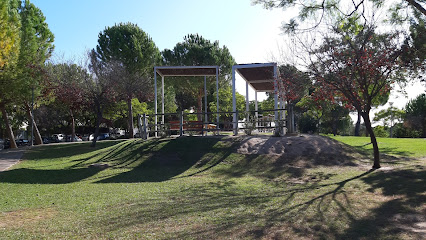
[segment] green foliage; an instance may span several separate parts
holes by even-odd
[[[219,88],[219,112],[232,112],[233,110],[233,103],[232,90],[230,86],[226,86],[226,87]],[[246,117],[244,113],[246,109],[245,101],[245,97],[237,92],[236,93],[236,104],[237,110],[239,113],[239,120],[241,120]],[[224,114],[220,114],[221,123],[222,122],[232,122],[233,117],[232,113],[226,113]],[[213,101],[209,103],[210,110],[211,109],[216,110],[216,101]],[[216,93],[213,94],[216,95]]]
[[[379,125],[379,126],[374,127],[374,133],[376,137],[389,137],[389,132],[388,128]]]
[[[377,122],[382,121],[384,127],[385,126],[390,125],[391,120],[393,119],[393,121],[400,122],[404,119],[405,115],[405,111],[394,107],[389,107],[389,108],[381,110],[374,115],[373,121]]]
[[[424,0],[402,1],[395,1],[390,4],[385,4],[385,0],[357,1],[350,2],[337,0],[328,0],[324,1],[316,0],[251,0],[255,4],[262,4],[266,9],[277,8],[281,8],[284,10],[296,8],[298,12],[297,16],[291,19],[286,23],[283,24],[283,29],[286,31],[291,33],[299,30],[310,30],[318,27],[322,24],[326,24],[327,20],[332,20],[342,22],[342,27],[348,29],[346,23],[352,24],[351,23],[361,20],[367,22],[366,15],[366,10],[378,11],[387,7],[390,12],[389,16],[387,20],[394,23],[396,22],[400,23],[407,20],[407,15],[420,14],[426,16],[426,11],[424,7],[425,2]],[[350,28],[352,31],[356,32],[358,28]]]
[[[306,113],[301,116],[298,123],[299,127],[299,131],[302,133],[313,133],[317,132],[318,128],[318,123],[317,119],[312,116],[313,115],[307,114]]]
[[[21,25],[19,16],[16,5],[18,4],[18,0],[2,0],[0,3],[0,79],[4,77],[5,71],[9,68],[13,67],[16,62],[19,55],[20,45],[20,29]],[[0,80],[1,85],[6,83]]]
[[[164,65],[173,66],[219,66],[219,81],[221,86],[229,85],[229,77],[231,73],[232,67],[235,63],[234,59],[226,46],[219,47],[219,41],[212,42],[197,34],[190,34],[184,37],[184,41],[176,44],[172,50],[166,49],[162,52],[164,63]],[[188,109],[196,102],[198,109],[202,108],[200,99],[204,94],[204,77],[170,77],[166,79],[167,85],[172,85],[178,94],[179,99],[178,104],[180,109]],[[208,77],[207,84],[207,89],[215,89],[215,78],[211,77]],[[190,99],[195,99],[196,101],[190,101]],[[214,91],[210,91],[210,96],[213,92]]]
[[[31,102],[31,94],[32,88],[34,88],[35,96],[41,95],[42,88],[47,84],[44,81],[45,74],[44,67],[45,62],[50,58],[54,48],[53,42],[55,37],[48,27],[46,19],[40,9],[38,8],[28,0],[26,0],[24,4],[20,8],[20,13],[22,25],[21,30],[20,52],[18,61],[19,73],[16,87],[17,93],[19,93],[22,99],[27,102]]]
[[[139,27],[135,24],[129,23],[121,23],[107,28],[99,34],[97,47],[92,52],[92,63],[96,62],[99,69],[112,69],[120,74],[113,79],[111,79],[121,100],[125,100],[128,105],[128,111],[127,115],[128,119],[128,131],[133,132],[134,124],[133,126],[132,99],[135,97],[142,101],[146,100],[152,95],[153,81],[153,67],[161,62],[161,56],[160,52],[151,38]]]
[[[116,128],[126,128],[127,126],[127,102],[125,101],[120,101],[113,104],[109,107],[106,110],[104,114],[105,119],[112,121],[112,122]],[[148,104],[145,102],[140,102],[137,98],[133,98],[132,101],[133,115],[133,119],[135,119],[139,115],[147,114],[148,115],[153,113],[153,110],[148,108]]]
[[[407,104],[405,108],[406,114],[406,118],[404,122],[407,125],[411,128],[419,131],[422,133],[422,137],[426,137],[426,94],[421,94],[414,99],[410,100]]]
[[[99,33],[98,44],[96,48],[97,56],[103,64],[116,61],[122,63],[130,74],[141,73],[144,75],[152,75],[152,69],[153,65],[158,64],[161,60],[159,51],[152,39],[139,27],[135,24],[129,23],[120,23],[111,27],[107,27],[103,32]]]
[[[421,138],[422,136],[422,132],[417,129],[412,128],[406,123],[398,123],[393,126],[393,136],[397,138]]]

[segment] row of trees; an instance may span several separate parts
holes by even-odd
[[[188,35],[172,49],[160,52],[149,35],[133,23],[121,23],[107,28],[99,34],[98,45],[90,51],[84,64],[47,62],[53,51],[53,35],[50,31],[40,10],[28,1],[9,0],[1,2],[2,42],[1,67],[0,105],[2,112],[2,123],[11,142],[11,148],[15,147],[13,127],[18,128],[25,122],[31,125],[32,114],[31,107],[33,94],[36,105],[36,119],[34,123],[36,144],[42,144],[40,128],[44,134],[58,130],[62,132],[66,128],[71,129],[71,140],[75,139],[76,126],[96,126],[94,146],[101,124],[111,127],[115,124],[121,127],[126,126],[129,138],[133,138],[134,120],[136,114],[149,113],[153,111],[153,66],[165,64],[170,65],[219,65],[220,71],[221,96],[231,92],[228,76],[235,61],[226,46],[221,47],[218,41],[212,42],[196,34]],[[184,110],[196,105],[201,112],[203,92],[203,83],[200,78],[193,77],[178,80],[171,78],[166,80],[166,111],[174,113],[177,109]],[[209,81],[209,103],[214,101],[214,81]],[[224,98],[220,101],[231,101]],[[26,119],[22,118],[25,112]]]

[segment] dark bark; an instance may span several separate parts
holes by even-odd
[[[360,125],[361,119],[361,115],[358,111],[356,126],[355,124],[355,129],[354,136],[360,136]]]
[[[332,131],[334,136],[338,135],[337,134],[337,129],[338,119],[337,121],[338,117],[338,114],[335,109],[333,112],[332,110]]]
[[[92,139],[91,147],[95,147],[96,145],[97,139],[99,135],[100,128],[100,124],[102,119],[102,110],[99,102],[95,102],[96,112],[97,116],[96,121],[96,126],[93,141]]]
[[[415,0],[406,0],[407,2],[419,11],[424,15],[426,16],[426,9],[420,4]]]
[[[43,143],[43,139],[42,141],[41,135],[39,131],[36,123],[35,120],[32,117],[31,108],[28,104],[25,104],[26,112],[28,119],[28,120],[30,123],[32,119],[34,120],[33,122],[34,128],[34,135],[35,145],[42,145]]]
[[[132,107],[131,98],[129,98],[127,99],[128,109],[128,126],[129,134],[129,138],[134,138],[134,131],[133,133],[134,128],[133,117],[133,112]]]
[[[75,119],[73,113],[73,112],[74,111],[70,110],[71,123],[72,131],[71,138],[71,142],[74,142],[75,140]]]
[[[5,108],[5,104],[4,103],[0,103],[0,108],[2,112],[3,119],[6,127],[6,131],[9,139],[10,141],[10,148],[17,148],[17,144],[16,144],[13,131],[9,121],[7,112]]]
[[[377,140],[374,133],[369,117],[369,113],[367,112],[363,112],[362,115],[366,128],[367,132],[370,136],[371,142],[373,146],[374,156],[374,158],[373,169],[377,169],[381,167],[380,164],[380,158],[378,145]]]

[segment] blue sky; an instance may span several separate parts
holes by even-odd
[[[227,46],[238,63],[261,62],[266,61],[270,52],[276,48],[277,42],[281,38],[279,29],[281,22],[284,18],[284,12],[280,10],[265,10],[259,5],[253,6],[250,0],[218,0],[214,1],[200,0],[182,0],[178,1],[166,0],[149,1],[145,0],[124,0],[120,1],[106,0],[99,1],[77,0],[69,1],[47,0],[33,0],[32,2],[44,12],[51,30],[55,35],[55,44],[57,54],[70,58],[83,54],[86,49],[94,48],[97,43],[98,34],[108,26],[121,22],[130,22],[135,23],[151,36],[159,49],[173,48],[175,44],[182,41],[184,36],[191,33],[198,33],[210,40],[219,40],[220,44]]]
[[[280,30],[281,22],[298,12],[294,10],[285,12],[279,9],[266,10],[260,5],[253,6],[249,0],[119,0],[33,0],[31,2],[41,9],[51,30],[55,35],[55,57],[57,61],[77,60],[83,56],[86,50],[94,48],[97,44],[98,34],[107,27],[122,22],[131,22],[136,24],[149,34],[161,51],[167,48],[172,48],[179,42],[183,41],[183,37],[188,34],[197,33],[212,41],[218,40],[220,44],[228,47],[233,56],[239,64],[248,63],[271,62],[274,57],[280,56],[279,46],[283,47],[285,37]],[[418,84],[407,87],[408,97],[393,94],[391,99],[396,107],[402,108],[408,100],[415,97],[426,90],[423,85]],[[237,90],[245,96],[245,82],[237,77]],[[254,92],[250,90],[249,97],[250,101],[254,99]],[[260,95],[259,100],[263,99],[265,95]]]
[[[81,58],[85,51],[94,48],[97,44],[98,34],[107,27],[122,22],[131,22],[136,24],[149,34],[161,51],[167,48],[172,48],[179,42],[183,41],[183,37],[188,34],[197,33],[212,41],[218,40],[221,46],[225,45],[229,48],[231,53],[238,63],[255,63],[271,61],[273,53],[278,51],[278,46],[282,41],[283,36],[280,29],[281,23],[287,15],[281,9],[265,10],[261,5],[252,5],[250,0],[218,0],[214,1],[204,0],[120,0],[74,0],[70,1],[56,0],[32,0],[34,4],[41,9],[51,30],[55,36],[55,58],[59,61],[75,60]],[[237,79],[237,90],[245,96],[245,85],[242,79]],[[254,92],[250,90],[250,100],[254,99]],[[259,100],[264,99],[263,95],[259,95]]]

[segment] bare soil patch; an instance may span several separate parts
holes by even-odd
[[[0,228],[16,228],[29,227],[43,220],[52,218],[56,215],[57,211],[51,208],[46,209],[24,209],[15,211],[5,212],[0,214]]]
[[[314,165],[324,165],[328,166],[337,165],[344,165],[353,166],[357,165],[357,160],[361,160],[362,156],[351,148],[333,139],[316,135],[299,135],[297,136],[274,137],[266,136],[253,136],[241,137],[241,143],[237,150],[238,153],[245,154],[249,154],[268,155],[295,165],[302,167],[308,167]]]

